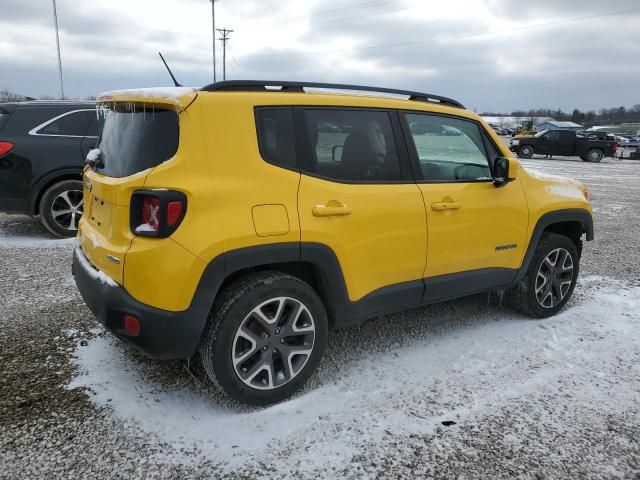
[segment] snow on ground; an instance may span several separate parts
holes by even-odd
[[[56,248],[72,246],[76,243],[76,238],[71,238],[61,239],[50,236],[29,236],[5,235],[0,232],[0,248]]]
[[[89,398],[99,406],[108,407],[122,420],[142,430],[148,440],[195,452],[195,461],[208,460],[230,470],[264,462],[274,465],[276,476],[285,475],[295,467],[299,471],[334,470],[347,466],[364,446],[381,446],[390,434],[429,434],[453,420],[452,430],[486,416],[513,401],[556,393],[568,382],[574,382],[573,409],[614,401],[618,409],[637,409],[640,399],[638,387],[626,381],[617,358],[624,355],[640,360],[640,288],[600,277],[584,277],[576,287],[577,301],[555,317],[538,322],[495,307],[485,310],[479,321],[467,327],[415,338],[412,343],[381,353],[365,354],[345,370],[332,373],[315,388],[279,405],[252,411],[217,405],[211,396],[197,386],[169,388],[157,384],[139,362],[132,361],[127,347],[107,333],[76,349],[75,360],[79,374],[67,388],[85,387],[94,393]],[[546,403],[540,403],[537,408],[523,414],[544,423]],[[457,315],[461,317],[475,314],[463,305]],[[182,456],[166,459],[170,462],[194,461]]]

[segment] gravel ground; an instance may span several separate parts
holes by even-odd
[[[607,160],[595,165],[569,159],[534,159],[522,162],[541,171],[579,178],[589,187],[595,211],[596,240],[584,246],[580,283],[567,311],[545,322],[531,322],[499,307],[499,298],[484,295],[381,318],[350,329],[331,333],[328,353],[306,391],[289,402],[264,410],[247,410],[229,403],[186,373],[183,363],[148,361],[104,334],[77,294],[69,269],[73,242],[51,240],[33,218],[0,215],[0,478],[414,478],[640,478],[640,221],[640,162]],[[215,446],[205,439],[209,427]]]

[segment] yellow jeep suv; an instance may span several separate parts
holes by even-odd
[[[79,225],[79,245],[74,251],[73,271],[79,291],[99,321],[120,338],[154,358],[189,359],[198,353],[208,376],[236,401],[257,405],[280,401],[299,389],[317,367],[327,343],[327,331],[380,315],[489,290],[504,290],[514,307],[534,317],[552,316],[566,304],[576,283],[583,236],[593,239],[591,207],[585,187],[577,181],[540,174],[523,169],[490,127],[455,100],[424,93],[360,86],[293,82],[225,81],[197,89],[177,88],[106,92],[97,99],[98,113],[106,118],[98,148],[90,152],[84,174],[85,213]]]

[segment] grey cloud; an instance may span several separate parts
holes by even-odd
[[[256,41],[251,54],[238,55],[233,36],[229,50],[228,71],[232,77],[312,80],[370,84],[422,90],[454,97],[479,110],[507,110],[536,107],[572,109],[634,104],[640,101],[634,79],[640,71],[637,61],[637,49],[640,44],[640,13],[607,17],[547,27],[481,35],[497,27],[468,19],[454,11],[448,19],[423,20],[411,15],[411,10],[396,11],[402,4],[327,15],[323,12],[345,7],[345,3],[334,0],[316,4],[308,16],[292,13],[284,2],[274,0],[233,2],[222,0],[216,5],[220,24],[236,29],[235,38],[255,34]],[[121,24],[136,25],[136,19],[126,15],[112,15],[115,7],[96,1],[92,10],[74,10],[72,3],[63,3],[61,22],[63,30],[63,58],[67,90],[71,95],[82,96],[116,88],[168,84],[169,78],[157,57],[157,50],[162,48],[179,79],[185,84],[202,85],[211,82],[209,31],[191,32],[199,35],[189,36],[150,29],[131,29]],[[559,18],[570,18],[638,7],[637,1],[596,2],[591,0],[558,2],[543,0],[526,4],[505,0],[484,0],[495,16],[531,24]],[[54,94],[57,90],[55,67],[46,68],[35,58],[30,66],[3,62],[0,86],[19,90],[28,87],[28,94]],[[288,33],[289,29],[271,30],[250,26],[303,24],[309,22],[305,33],[275,49],[260,41],[275,33]],[[50,18],[30,16],[19,9],[21,2],[9,0],[10,7],[0,20],[0,30],[5,23],[49,27]],[[168,15],[185,4],[202,6],[202,0],[159,4],[159,13]],[[312,53],[332,49],[334,40],[345,53]],[[416,41],[421,42],[388,48],[382,45]],[[175,31],[189,32],[187,25],[176,25]],[[361,15],[346,21],[331,21]],[[379,15],[369,15],[376,11],[386,11]],[[381,47],[361,49],[363,45]],[[470,35],[474,38],[454,38]]]

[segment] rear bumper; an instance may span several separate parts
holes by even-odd
[[[128,294],[125,289],[109,279],[105,279],[97,269],[93,268],[80,248],[74,249],[72,271],[77,286],[86,304],[100,322],[118,337],[136,348],[149,357],[160,359],[188,359],[196,352],[209,312],[210,304],[202,303],[193,303],[186,311],[174,312],[159,309],[140,303]],[[123,319],[125,313],[139,318],[140,324],[140,333],[136,336],[128,335],[124,330]]]

